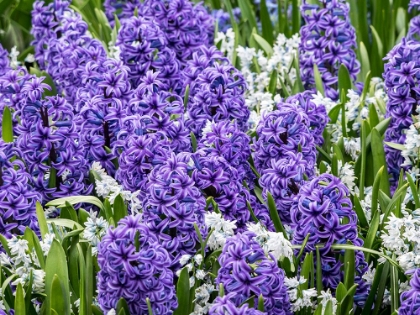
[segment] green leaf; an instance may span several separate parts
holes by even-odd
[[[185,266],[181,271],[180,275],[178,279],[176,291],[177,291],[178,304],[178,308],[174,311],[174,315],[182,315],[189,314],[190,300],[190,292],[189,294],[190,289],[189,276],[188,270]]]
[[[22,284],[19,282],[17,286],[16,293],[15,303],[14,305],[15,315],[26,315],[26,308],[24,296],[24,291],[22,287]]]
[[[362,121],[361,136],[361,151],[360,155],[361,163],[361,169],[359,177],[359,192],[360,200],[364,200],[365,194],[364,196],[365,178],[366,169],[367,153],[366,143],[367,135],[368,122],[365,120]]]
[[[388,142],[384,141],[385,144],[390,147],[394,149],[402,151],[406,149],[405,148],[404,144],[395,143],[391,142]]]
[[[380,188],[390,197],[390,190],[389,177],[386,165],[386,161],[382,137],[377,129],[373,128],[371,133],[372,137],[372,142],[371,146],[372,150],[373,165],[373,169],[374,173],[378,172],[383,166],[383,179],[380,184]]]
[[[254,33],[253,36],[255,40],[264,51],[268,57],[272,56],[273,52],[273,49],[271,45],[262,37],[256,33]]]
[[[276,92],[277,88],[278,76],[278,74],[276,70],[273,70],[270,76],[269,88],[269,92],[274,96]]]
[[[258,310],[262,312],[264,312],[264,299],[262,295],[261,293],[258,299]]]
[[[124,200],[121,195],[120,193],[115,199],[114,202],[113,206],[114,208],[114,218],[115,224],[118,224],[119,221],[128,215],[127,207],[124,202]]]
[[[258,223],[259,221],[257,217],[256,217],[251,205],[249,201],[247,199],[247,207],[250,212],[250,214],[255,223]]]
[[[269,191],[268,193],[267,191],[267,205],[269,209],[270,218],[272,219],[276,232],[282,232],[284,236],[287,240],[288,239],[286,231],[284,228],[278,213],[274,199]]]
[[[419,209],[420,207],[420,200],[418,190],[416,184],[415,184],[413,179],[409,173],[407,171],[406,176],[407,180],[410,186],[415,204],[416,209]]]
[[[81,230],[82,230],[85,228],[76,222],[68,219],[64,219],[56,218],[54,219],[48,219],[47,222],[49,223],[53,223],[58,226],[65,227],[70,229],[74,229],[76,226],[76,229]]]
[[[318,294],[319,295],[320,295],[322,290],[323,290],[322,277],[322,270],[320,253],[319,248],[320,247],[316,246],[316,287]]]
[[[102,203],[97,197],[91,196],[72,196],[70,197],[58,198],[47,203],[46,206],[54,206],[60,208],[64,206],[65,206],[66,201],[67,202],[72,205],[80,203],[87,203],[92,204],[100,208],[100,209],[104,209],[104,207]]]
[[[314,65],[314,74],[316,90],[320,92],[324,97],[325,95],[325,93],[322,78],[317,65],[315,63]]]
[[[64,295],[63,289],[64,283],[68,281],[65,278],[62,282],[59,277],[55,274],[52,281],[51,286],[50,295],[51,293],[51,309],[54,309],[57,313],[58,314],[70,314],[67,310],[71,309],[70,308],[70,304],[65,304],[70,302],[69,301]]]
[[[376,108],[374,104],[369,104],[368,109],[369,107],[369,123],[371,128],[375,127],[378,123],[379,125],[379,119],[378,114]]]
[[[186,109],[187,111],[188,105],[189,96],[190,92],[190,88],[189,84],[188,84],[185,89],[184,97],[183,102],[185,111]]]
[[[69,284],[68,279],[69,279],[65,252],[59,242],[55,238],[53,241],[46,260],[45,277],[45,288],[46,298],[45,302],[46,308],[46,315],[51,315],[51,308],[54,302],[52,301],[53,297],[52,286],[54,279],[55,275],[60,279],[66,279],[61,284],[62,296],[65,307],[60,315],[70,315],[70,295]]]
[[[153,313],[150,300],[149,298],[146,298],[146,302],[148,309],[148,315],[153,315]]]
[[[120,298],[117,304],[116,311],[118,315],[121,310],[124,310],[125,314],[130,314],[129,308],[128,304],[124,298]]]
[[[267,8],[266,1],[267,0],[261,0],[260,3],[260,18],[262,29],[262,35],[265,40],[270,44],[272,45],[274,41],[273,38],[273,28],[270,16]]]
[[[386,262],[383,264],[378,264],[376,270],[370,292],[363,308],[362,315],[377,314],[382,304],[384,292],[386,287],[386,284],[389,278],[388,276],[390,263]],[[375,309],[372,312],[372,307],[375,302]],[[374,297],[377,297],[376,302]]]
[[[45,235],[48,233],[48,229],[47,222],[46,220],[44,211],[42,206],[40,202],[38,200],[36,203],[36,211],[39,227],[42,238],[44,239]]]
[[[359,48],[361,63],[361,77],[364,78],[365,78],[370,71],[371,66],[370,65],[369,55],[365,45],[362,41],[361,43],[360,41]]]
[[[344,277],[344,284],[348,291],[354,284],[355,266],[355,258],[354,251],[350,250],[346,250],[345,252],[344,261],[344,270],[345,268]]]
[[[253,28],[257,29],[257,24],[254,11],[252,8],[252,5],[251,5],[249,0],[240,0],[242,1],[238,1],[242,17],[243,17],[244,21],[248,21],[250,24],[251,29]]]
[[[196,152],[197,148],[197,140],[194,133],[192,132],[190,132],[191,141],[192,145],[193,152]]]
[[[333,307],[332,302],[331,300],[327,300],[329,301],[327,302],[325,310],[324,315],[333,315]]]
[[[398,271],[396,267],[392,265],[390,267],[390,284],[391,304],[391,312],[397,311],[399,307],[399,301],[400,297],[399,290],[399,282]],[[393,258],[395,258],[395,254],[394,253]]]
[[[328,114],[329,117],[331,121],[331,123],[335,123],[337,121],[341,108],[342,110],[342,105],[340,104],[338,104],[331,108]]]
[[[369,224],[366,217],[362,207],[359,199],[357,195],[353,195],[354,201],[354,209],[357,215],[360,226],[360,227],[364,228],[368,228],[369,226]]]
[[[1,120],[2,128],[2,135],[3,141],[9,143],[9,142],[13,142],[13,126],[12,115],[10,110],[8,106],[5,106],[3,111],[2,122]]]
[[[347,97],[348,89],[349,91],[352,87],[352,81],[349,72],[347,68],[344,64],[341,64],[338,74],[338,90],[340,93],[340,98],[342,101],[345,96],[344,100],[347,101]],[[345,93],[344,94],[344,95],[341,94]]]

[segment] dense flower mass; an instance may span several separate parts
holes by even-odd
[[[390,142],[403,144],[406,137],[405,132],[413,122],[412,115],[416,115],[420,99],[420,95],[418,91],[418,73],[420,68],[419,58],[420,44],[416,41],[404,39],[400,44],[399,44],[388,54],[386,58],[388,62],[385,66],[384,78],[389,100],[387,104],[387,116],[391,118],[390,124],[385,134],[385,140]],[[394,190],[397,185],[401,167],[404,161],[401,151],[386,145],[385,147],[388,169],[391,176],[391,183]]]
[[[358,237],[357,228],[357,218],[356,214],[352,208],[352,204],[348,196],[349,194],[347,187],[341,183],[339,179],[329,174],[323,174],[302,186],[298,195],[294,201],[291,210],[293,235],[292,242],[295,244],[302,244],[308,235],[306,251],[314,251],[317,244],[324,244],[320,249],[322,272],[322,278],[323,286],[327,288],[336,289],[339,282],[343,280],[343,274],[340,260],[336,257],[340,252],[334,251],[331,247],[333,243],[344,244],[350,242],[354,245],[359,246],[363,246],[363,241]],[[358,285],[355,297],[355,301],[359,304],[363,304],[367,296],[369,288],[365,281],[362,278],[367,269],[367,265],[362,252],[357,251],[355,256],[356,260],[355,267],[355,281]]]
[[[272,315],[276,314],[283,315],[291,314],[289,301],[284,284],[284,271],[277,266],[277,262],[272,256],[267,258],[259,244],[254,240],[255,234],[251,232],[239,233],[227,241],[219,258],[219,262],[221,266],[217,279],[217,283],[223,283],[226,293],[237,293],[230,296],[230,301],[238,307],[248,299],[255,295],[255,305],[258,305],[258,297],[262,295],[264,302],[264,307],[265,311],[268,315]]]
[[[102,309],[107,312],[115,308],[120,298],[126,298],[131,314],[136,315],[147,314],[146,298],[150,299],[154,314],[170,315],[177,306],[177,300],[173,283],[173,274],[169,267],[171,263],[171,257],[165,249],[158,242],[157,238],[145,225],[140,222],[141,216],[129,216],[120,221],[116,228],[108,230],[98,247],[98,263],[101,269],[98,275],[98,301]]]
[[[391,314],[420,314],[420,210],[419,189],[420,167],[420,0],[358,2],[357,6],[345,0],[280,1],[276,0],[201,1],[184,0],[6,1],[1,2],[0,59],[0,315],[38,314],[161,315],[184,314],[194,315]]]
[[[315,4],[305,1],[301,8],[301,13],[305,22],[300,31],[302,39],[299,50],[302,75],[302,79],[307,89],[314,88],[315,83],[314,74],[314,65],[317,65],[326,91],[326,95],[334,100],[338,98],[337,84],[338,80],[338,71],[341,65],[345,65],[354,81],[360,69],[360,64],[357,60],[355,51],[356,45],[356,36],[355,31],[350,22],[349,7],[345,0],[320,0]]]

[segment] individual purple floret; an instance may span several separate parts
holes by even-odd
[[[237,307],[232,301],[237,293],[232,292],[222,297],[217,297],[214,301],[209,311],[209,315],[227,315],[225,314],[234,315],[263,315],[267,313],[256,310],[254,308],[250,308],[247,304],[242,305],[241,307]]]
[[[178,305],[173,281],[174,276],[169,267],[173,259],[159,242],[155,235],[142,223],[140,216],[128,216],[121,220],[116,228],[109,229],[98,245],[98,263],[100,270],[97,277],[98,283],[98,301],[101,308],[104,312],[115,309],[120,298],[125,298],[132,315],[141,315],[149,313],[145,299],[149,297],[153,314],[171,315]]]
[[[189,117],[186,123],[187,127],[200,139],[203,129],[208,121],[216,123],[225,120],[235,120],[240,130],[246,131],[248,118],[251,113],[245,103],[244,96],[246,85],[243,75],[235,68],[230,63],[226,58],[218,58],[218,54],[216,50],[203,48],[201,51],[196,53],[188,66],[189,70],[184,74],[186,82],[186,84],[190,84],[190,95],[187,108]]]
[[[37,232],[38,227],[35,209],[35,205],[36,201],[41,201],[41,197],[39,193],[34,190],[31,176],[26,171],[24,163],[20,159],[22,156],[21,152],[17,149],[13,143],[5,143],[0,138],[0,234],[8,238],[18,234],[23,234],[27,226]]]
[[[387,110],[386,117],[390,117],[391,121],[385,134],[385,141],[401,144],[404,144],[406,136],[405,132],[413,122],[412,115],[417,115],[417,107],[420,102],[420,93],[418,89],[419,80],[418,79],[420,68],[420,43],[414,40],[403,39],[401,43],[394,47],[385,59],[389,61],[385,66],[384,78],[388,96]],[[401,154],[400,150],[385,146],[386,160],[388,167],[388,171],[391,176],[390,180],[392,189],[395,191],[404,159]]]
[[[410,39],[418,41],[420,40],[420,18],[418,15],[410,20],[409,29],[407,34],[407,38]]]
[[[323,80],[326,96],[334,100],[338,100],[338,71],[341,65],[345,65],[349,71],[352,80],[355,81],[357,75],[360,70],[360,65],[356,58],[355,50],[357,45],[355,31],[350,22],[349,11],[349,7],[345,0],[318,0],[316,4],[310,4],[305,1],[301,6],[301,13],[305,22],[300,31],[302,40],[299,49],[302,80],[306,89],[314,89],[315,83],[313,68],[316,63]]]
[[[307,115],[309,119],[309,129],[314,139],[315,144],[321,147],[324,141],[323,136],[323,132],[326,125],[329,120],[329,118],[325,108],[322,104],[317,105],[312,101],[313,97],[313,92],[309,91],[304,91],[306,92],[299,93],[292,96],[287,99],[285,102],[299,105],[304,111]],[[281,103],[279,105],[281,108]]]
[[[410,290],[402,293],[400,298],[401,304],[400,308],[398,310],[398,314],[403,315],[411,315],[418,314],[420,309],[420,269],[412,270],[412,276],[410,282]]]
[[[325,289],[329,288],[333,290],[336,289],[338,284],[343,281],[344,275],[341,269],[342,264],[338,255],[344,255],[342,251],[331,249],[332,244],[345,244],[348,242],[356,246],[363,246],[363,241],[358,237],[357,216],[352,207],[348,189],[339,179],[330,174],[323,174],[302,186],[298,195],[295,199],[291,209],[292,222],[291,226],[293,230],[292,243],[298,245],[303,244],[305,238],[309,235],[304,251],[315,251],[317,244],[323,244],[319,251],[320,251],[322,270],[322,283]],[[355,258],[355,281],[358,285],[355,295],[355,303],[361,307],[365,302],[369,291],[369,285],[361,278],[368,269],[367,264],[361,251],[356,251]]]
[[[146,195],[143,201],[143,220],[153,232],[161,238],[161,243],[165,249],[174,256],[173,267],[177,264],[181,256],[185,254],[194,255],[199,245],[199,238],[194,227],[194,223],[199,228],[203,237],[206,238],[206,227],[204,221],[204,217],[206,202],[200,191],[195,185],[194,181],[189,174],[192,168],[189,164],[191,159],[189,154],[173,154],[168,157],[166,162],[154,168],[148,177],[148,181],[146,189]]]
[[[236,235],[228,239],[219,258],[220,267],[216,281],[218,284],[223,283],[226,293],[237,293],[229,299],[238,307],[251,297],[255,295],[254,305],[258,305],[258,297],[262,295],[264,302],[264,309],[267,315],[282,315],[291,314],[289,298],[287,293],[287,289],[283,282],[285,276],[283,270],[278,267],[277,262],[273,257],[267,258],[264,253],[258,242],[254,240],[255,234],[251,232],[244,232]]]
[[[178,86],[180,82],[180,65],[173,50],[168,47],[168,43],[165,35],[160,28],[158,21],[151,17],[138,17],[134,16],[123,20],[118,35],[116,45],[120,50],[120,58],[129,69],[129,78],[133,87],[137,87],[142,81],[148,70],[154,70],[161,81],[165,90],[174,89],[181,89]]]
[[[276,106],[280,109],[270,112],[264,112],[256,130],[258,137],[253,146],[254,152],[254,162],[257,169],[261,175],[266,169],[271,168],[272,159],[278,160],[286,156],[286,152],[296,153],[301,152],[303,157],[307,164],[305,174],[309,177],[313,176],[316,159],[316,149],[313,137],[309,129],[310,121],[308,117],[301,107],[295,104],[281,103]]]

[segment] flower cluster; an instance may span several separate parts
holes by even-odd
[[[155,236],[141,221],[139,216],[128,216],[119,222],[118,226],[114,229],[109,229],[98,246],[98,263],[101,268],[98,275],[98,301],[103,311],[108,311],[115,308],[120,298],[126,298],[131,314],[146,314],[147,310],[146,298],[150,299],[152,310],[155,314],[170,315],[178,305],[173,282],[173,273],[169,268],[172,262],[171,257]]]
[[[290,309],[290,304],[287,293],[287,289],[284,285],[284,271],[277,266],[277,262],[273,256],[266,257],[263,250],[255,239],[256,235],[251,232],[237,233],[234,237],[228,239],[219,258],[219,262],[221,266],[216,280],[218,284],[223,283],[226,293],[237,293],[233,295],[228,299],[237,307],[241,305],[252,296],[256,296],[254,305],[258,305],[258,297],[262,295],[264,302],[264,310],[269,315],[284,315],[291,314]]]
[[[176,155],[172,153],[166,162],[154,168],[148,177],[148,181],[146,187],[147,193],[143,201],[143,220],[153,232],[161,238],[161,243],[168,252],[174,255],[173,265],[177,263],[182,254],[194,254],[200,241],[193,224],[196,224],[201,231],[201,233],[205,238],[204,212],[206,203],[204,198],[192,179],[189,174],[192,167],[188,165],[191,157],[187,154],[180,154]]]
[[[420,227],[420,214],[418,210],[409,215],[405,215],[403,218],[398,218],[391,214],[385,224],[384,231],[382,235],[381,235],[384,251],[389,252],[396,255],[396,259],[400,266],[406,271],[420,267],[420,239],[418,235],[418,231]]]
[[[419,92],[417,92],[418,84],[417,74],[418,74],[420,67],[419,59],[420,43],[403,38],[402,42],[393,48],[386,58],[388,62],[385,66],[384,78],[388,96],[387,111],[386,116],[391,118],[390,124],[385,134],[385,141],[391,142],[399,144],[403,144],[406,138],[405,131],[413,124],[412,116],[417,114],[416,110],[420,100]],[[386,146],[385,148],[388,171],[391,176],[391,183],[394,191],[398,182],[401,166],[405,161],[399,150]]]
[[[336,251],[331,247],[334,243],[345,244],[350,241],[353,245],[359,246],[363,245],[363,241],[358,237],[357,226],[357,218],[356,214],[352,208],[352,204],[348,196],[349,194],[347,187],[342,184],[340,180],[329,174],[323,174],[302,186],[298,195],[294,201],[291,210],[293,235],[292,240],[292,244],[302,244],[308,235],[305,251],[314,251],[317,244],[323,243],[323,247],[320,250],[322,269],[322,283],[325,288],[335,289],[344,276],[341,270],[341,263],[337,256],[341,251]],[[357,251],[355,257],[355,281],[358,285],[355,295],[355,302],[362,305],[366,299],[369,290],[369,286],[362,278],[368,267],[362,252]]]
[[[193,58],[187,66],[188,71],[184,72],[185,80],[190,86],[190,94],[187,108],[188,118],[186,125],[196,136],[201,137],[203,129],[208,121],[218,122],[224,120],[235,120],[238,126],[242,130],[246,130],[248,118],[250,113],[245,104],[244,96],[246,85],[242,74],[235,68],[230,63],[227,58],[221,57],[220,53],[213,48],[207,49],[204,47],[199,51],[193,54]]]
[[[356,58],[355,47],[356,49],[356,36],[355,31],[350,21],[348,4],[342,0],[318,0],[319,4],[309,4],[306,0],[301,7],[301,14],[306,24],[301,28],[300,33],[302,40],[299,49],[302,79],[307,89],[314,88],[315,84],[314,71],[314,65],[318,66],[327,96],[334,100],[338,98],[337,84],[338,80],[338,71],[341,65],[345,65],[354,81],[360,69],[360,65]]]
[[[27,226],[35,231],[39,230],[38,229],[35,211],[35,203],[42,197],[33,187],[32,177],[26,171],[25,165],[20,160],[13,158],[22,156],[22,153],[17,149],[13,143],[6,143],[0,140],[0,233],[6,237],[9,238],[17,234],[23,234]]]

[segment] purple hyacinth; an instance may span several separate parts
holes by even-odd
[[[237,293],[232,292],[222,297],[217,297],[213,303],[209,311],[209,315],[227,315],[225,314],[234,315],[261,315],[268,314],[257,310],[253,308],[249,308],[247,304],[242,305],[241,307],[237,307],[232,301]]]
[[[209,129],[205,133],[199,143],[198,148],[206,152],[207,156],[218,156],[222,157],[232,166],[238,171],[240,179],[241,180],[247,179],[247,183],[251,186],[253,186],[253,181],[255,178],[248,161],[251,155],[250,142],[250,137],[238,127],[237,123],[228,121],[221,121],[211,125]]]
[[[287,293],[287,289],[284,284],[284,271],[278,267],[277,262],[273,257],[267,258],[264,253],[258,242],[254,240],[255,234],[251,232],[244,232],[236,235],[228,239],[219,258],[219,262],[221,266],[216,281],[218,284],[223,283],[226,293],[237,293],[229,299],[238,307],[251,297],[255,295],[255,300],[254,305],[258,305],[258,297],[262,295],[264,302],[264,309],[267,315],[282,315],[291,314],[289,298]]]
[[[325,288],[336,289],[338,284],[343,281],[344,274],[341,268],[342,264],[337,255],[343,255],[342,251],[333,250],[331,246],[336,243],[341,244],[345,244],[349,242],[356,246],[363,246],[363,241],[358,237],[357,216],[352,207],[348,189],[339,179],[330,174],[323,174],[302,186],[298,195],[295,199],[291,209],[292,222],[291,226],[293,230],[292,244],[303,244],[305,238],[309,235],[304,251],[314,251],[319,243],[324,245],[320,249],[322,272],[322,283]],[[360,306],[363,305],[369,292],[369,286],[362,278],[368,268],[364,255],[361,251],[356,251],[355,260],[355,281],[358,285],[355,295],[355,303]]]
[[[148,310],[146,302],[146,298],[150,299],[152,310],[154,314],[170,315],[178,305],[173,282],[173,273],[169,267],[172,261],[171,257],[165,249],[159,243],[156,237],[141,221],[140,216],[128,216],[121,220],[116,228],[109,229],[98,245],[98,262],[100,269],[97,277],[98,283],[98,301],[101,308],[105,313],[116,306],[119,300],[123,298],[127,301],[131,314],[136,315],[146,314]]]
[[[269,217],[267,208],[258,202],[255,196],[250,194],[250,192],[244,187],[243,182],[245,181],[249,187],[253,188],[255,177],[248,162],[251,154],[249,143],[250,139],[244,132],[239,129],[236,123],[226,121],[222,121],[211,125],[210,129],[204,134],[198,145],[199,150],[195,156],[196,168],[193,174],[199,188],[202,189],[207,197],[212,196],[218,204],[219,208],[225,219],[230,220],[236,220],[238,231],[243,231],[251,218],[247,203],[249,202],[257,218],[270,229],[274,227]]]
[[[43,195],[45,201],[64,196],[90,194],[92,187],[87,180],[89,167],[84,157],[76,130],[72,106],[66,102],[64,98],[57,96],[40,99],[44,90],[50,87],[43,82],[43,78],[32,78],[23,85],[22,91],[26,96],[26,103],[22,107],[20,118],[22,123],[18,126],[19,136],[16,144],[20,149],[29,171],[35,180],[35,186]]]
[[[420,73],[420,43],[412,40],[403,39],[401,43],[394,47],[385,59],[389,61],[385,66],[384,78],[388,96],[387,111],[386,116],[391,118],[390,124],[385,134],[385,141],[401,144],[405,143],[405,130],[409,128],[412,123],[412,115],[417,115],[417,107],[420,103],[420,92],[418,88]],[[391,176],[390,180],[393,191],[397,187],[400,172],[404,159],[401,155],[401,151],[385,145],[386,160],[388,167],[388,171]]]
[[[397,314],[404,315],[409,315],[418,314],[420,309],[420,269],[412,270],[412,277],[410,281],[410,285],[411,289],[407,291],[402,293],[400,298],[401,304]]]
[[[212,121],[216,123],[225,120],[235,120],[240,130],[246,131],[248,118],[251,113],[245,103],[244,96],[246,85],[243,75],[235,68],[230,63],[226,58],[220,57],[218,52],[213,49],[207,49],[203,47],[201,51],[196,53],[188,66],[189,70],[184,75],[187,84],[190,84],[190,96],[187,107],[189,118],[186,122],[187,127],[200,139],[203,129],[208,121]]]
[[[303,157],[302,152],[295,153],[290,151],[285,153],[283,157],[277,160],[272,158],[270,167],[264,170],[259,180],[260,185],[263,190],[263,197],[266,198],[269,191],[275,200],[277,210],[281,219],[284,224],[291,224],[291,219],[290,210],[294,199],[299,192],[300,188],[304,183],[304,175],[308,166],[307,162]]]
[[[310,120],[301,107],[295,104],[281,103],[277,105],[279,110],[264,113],[256,129],[258,140],[255,141],[253,146],[254,152],[254,162],[257,169],[261,174],[267,169],[271,167],[272,159],[278,160],[285,156],[287,151],[295,153],[301,152],[305,161],[308,163],[304,173],[309,177],[313,176],[316,159],[316,151],[314,139],[309,129]]]
[[[32,26],[31,33],[34,39],[31,43],[35,49],[35,58],[41,69],[47,68],[45,63],[48,52],[49,41],[61,37],[61,32],[57,30],[64,13],[64,12],[68,11],[69,1],[56,0],[47,5],[42,1],[36,0],[33,5],[33,9],[31,13],[32,17]]]
[[[337,100],[338,96],[338,70],[342,64],[346,66],[353,81],[356,80],[357,75],[360,70],[360,65],[356,58],[355,48],[357,47],[355,31],[350,22],[349,11],[349,7],[345,0],[318,0],[319,4],[310,4],[304,1],[301,7],[301,13],[305,22],[300,31],[302,40],[299,49],[302,80],[306,89],[313,89],[315,86],[315,82],[313,70],[315,64],[317,65],[322,78],[326,94],[330,99]]]
[[[178,87],[180,80],[180,66],[175,53],[169,46],[164,32],[159,28],[158,23],[153,17],[138,17],[134,16],[123,20],[118,34],[116,46],[120,48],[120,58],[129,69],[129,78],[133,87],[137,87],[141,83],[143,78],[150,69],[157,72],[158,77],[164,85],[165,90],[174,89],[181,89]]]
[[[160,28],[165,32],[168,41],[169,47],[175,51],[178,59],[183,68],[186,64],[187,60],[191,59],[192,54],[199,50],[202,45],[208,47],[213,44],[214,24],[214,20],[203,5],[199,3],[195,4],[188,0],[146,0],[139,11],[144,16],[153,16],[159,24]]]
[[[324,105],[316,105],[313,101],[313,92],[309,91],[304,91],[306,92],[299,93],[292,96],[287,99],[285,102],[299,105],[304,111],[307,115],[309,119],[309,129],[314,139],[315,144],[321,146],[324,141],[323,136],[323,132],[326,125],[329,120],[329,118]],[[278,106],[281,107],[281,102]]]
[[[96,88],[86,89],[79,89],[80,112],[76,117],[76,121],[80,127],[81,143],[84,147],[88,162],[99,161],[109,174],[113,175],[115,171],[113,160],[117,158],[117,151],[114,150],[117,141],[117,137],[126,116],[126,106],[132,93],[130,85],[128,81],[128,68],[119,61],[112,59],[107,59],[103,64],[106,72],[102,73],[93,72],[88,71],[89,63],[86,68],[86,81],[92,81],[96,82]]]
[[[38,227],[35,210],[35,205],[36,201],[41,201],[41,197],[39,193],[34,190],[31,176],[26,171],[24,163],[20,160],[22,153],[17,149],[13,143],[5,143],[0,138],[0,233],[8,238],[16,234],[23,234],[27,226],[36,231]]]
[[[114,15],[116,15],[120,21],[121,20],[132,17],[135,9],[140,7],[142,2],[139,0],[133,0],[129,1],[123,0],[105,0],[103,4],[105,11],[106,16],[109,22],[111,27],[114,27],[115,23],[115,19]]]
[[[161,239],[161,244],[175,257],[173,262],[174,266],[177,264],[181,255],[186,254],[194,255],[199,245],[199,240],[193,224],[196,224],[205,238],[206,234],[206,227],[204,221],[204,217],[206,202],[200,191],[195,185],[194,181],[189,174],[192,168],[189,164],[191,159],[189,154],[180,154],[176,155],[172,153],[168,158],[166,162],[154,168],[148,177],[148,181],[146,189],[147,193],[143,201],[143,219],[150,229],[158,235]]]

